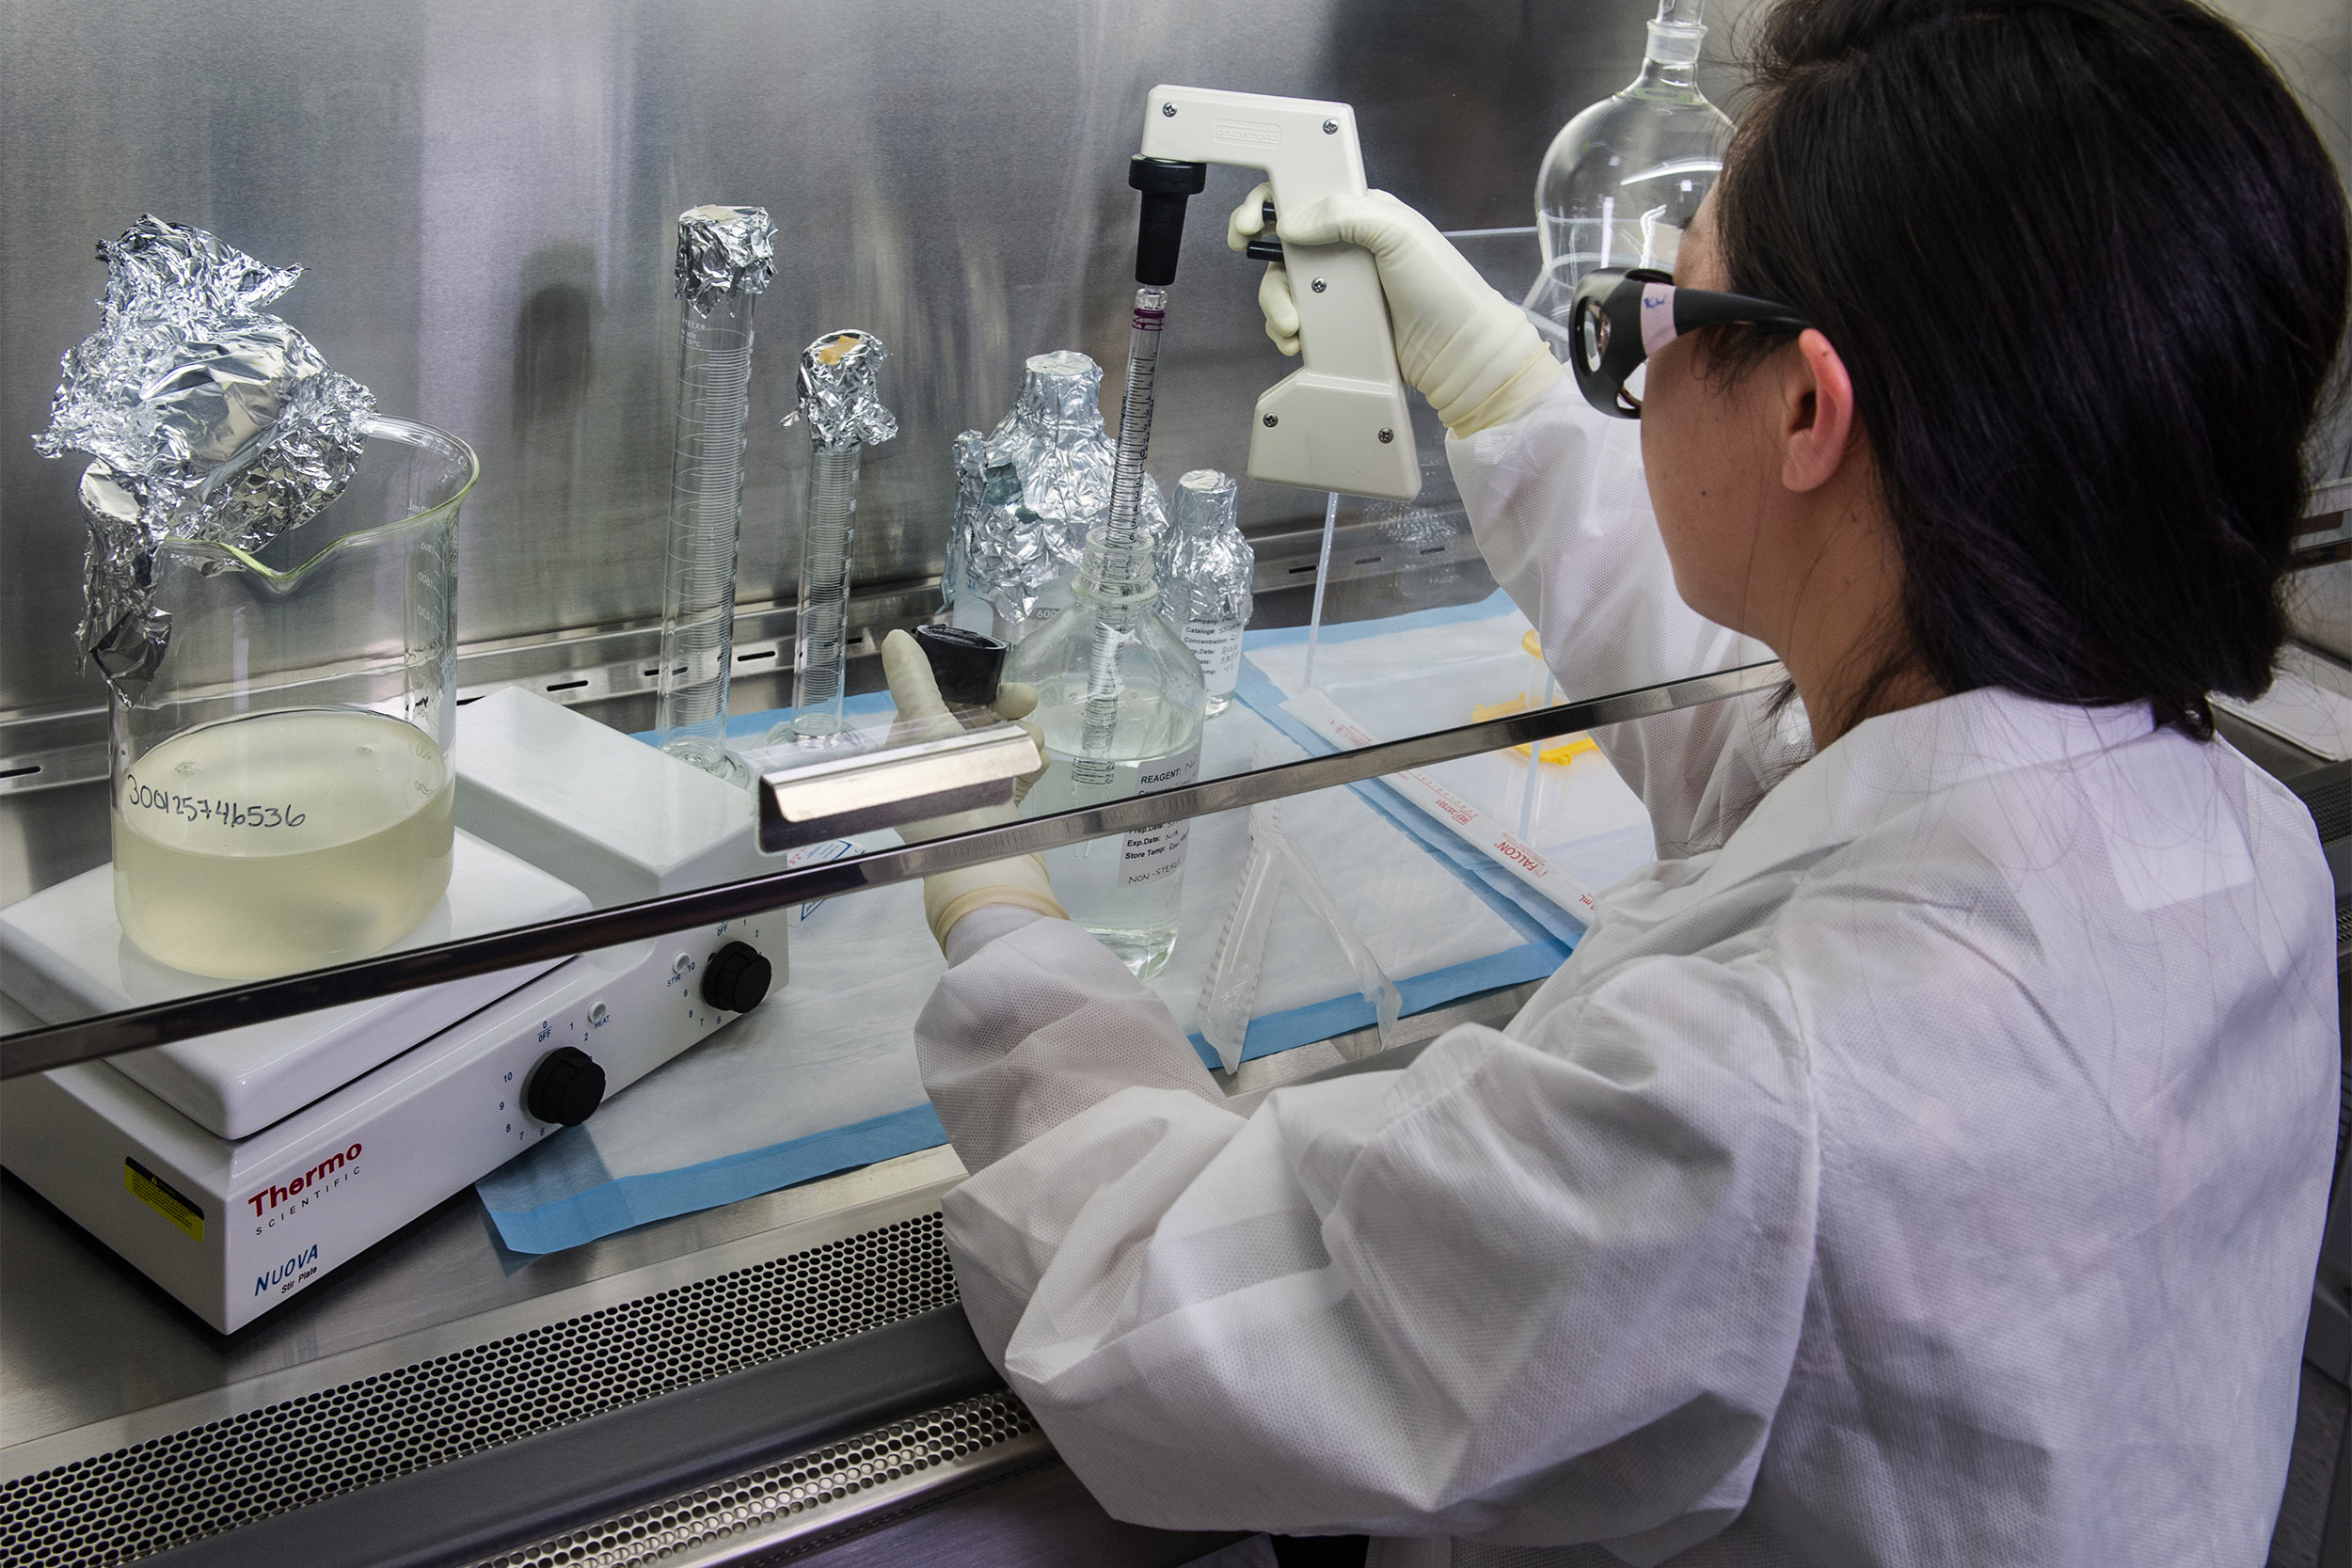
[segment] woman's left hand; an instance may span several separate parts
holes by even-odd
[[[1010,905],[1065,920],[1068,914],[1055,898],[1041,857],[1032,854],[932,875],[925,879],[925,913],[934,937],[945,950],[948,934],[962,915],[990,905]],[[928,658],[911,634],[899,629],[886,637],[882,650],[885,677],[898,713],[888,742],[899,746],[953,733],[961,722],[941,696]],[[993,707],[997,717],[1021,725],[1037,744],[1041,766],[1016,782],[1013,802],[905,825],[898,831],[906,841],[941,837],[1015,821],[1018,804],[1042,770],[1044,752],[1041,732],[1027,719],[1039,701],[1034,688],[1016,683],[1000,686]]]

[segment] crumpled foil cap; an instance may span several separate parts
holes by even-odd
[[[799,399],[797,408],[779,421],[786,426],[801,420],[808,425],[814,444],[819,449],[837,450],[886,441],[898,434],[897,419],[879,400],[878,372],[889,354],[879,338],[861,330],[846,329],[821,335],[803,351],[799,361]]]
[[[757,295],[772,281],[774,227],[764,208],[704,204],[679,214],[675,295],[689,302],[697,313],[707,313],[722,296],[733,294]]]
[[[358,464],[373,400],[366,388],[330,370],[299,330],[262,309],[299,279],[301,267],[270,268],[203,230],[146,216],[97,252],[109,270],[100,329],[64,355],[48,429],[32,440],[46,457],[77,451],[92,457],[78,488],[91,529],[80,646],[115,686],[131,693],[160,666],[169,638],[169,616],[152,605],[153,552],[167,539],[204,541],[250,551],[314,516],[342,492]]]
[[[1247,622],[1253,610],[1254,551],[1238,530],[1236,480],[1219,471],[1204,468],[1188,471],[1176,482],[1173,526],[1162,536],[1154,563],[1164,611],[1177,621]]]
[[[985,596],[1005,622],[1018,624],[1032,615],[1046,586],[1075,571],[1082,559],[1087,533],[1106,523],[1117,453],[1100,409],[1101,369],[1084,353],[1058,351],[1032,356],[1015,406],[988,437],[967,431],[954,443],[960,484],[955,527],[968,586]],[[1138,520],[1155,538],[1166,531],[1166,511],[1156,483],[1147,476]]]

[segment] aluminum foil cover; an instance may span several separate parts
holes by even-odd
[[[889,355],[880,339],[864,331],[847,329],[824,334],[811,343],[799,359],[799,404],[781,423],[806,422],[815,447],[820,450],[841,450],[886,441],[898,434],[897,419],[881,402],[878,386],[879,370]]]
[[[764,208],[704,204],[679,214],[674,293],[700,314],[707,313],[722,296],[736,294],[757,295],[772,281],[774,227]]]
[[[80,646],[113,683],[135,689],[159,666],[169,639],[169,616],[152,604],[153,553],[171,538],[226,544],[249,551],[314,516],[342,492],[358,464],[373,399],[364,387],[331,371],[300,331],[262,309],[300,278],[300,267],[270,268],[203,230],[147,216],[97,252],[109,273],[100,329],[64,355],[48,429],[32,439],[46,457],[77,451],[93,458],[79,484],[91,532]]]
[[[959,482],[955,542],[962,556],[967,580],[1009,624],[1028,619],[1047,585],[1075,571],[1083,555],[1086,534],[1107,520],[1116,452],[1099,405],[1102,371],[1087,355],[1058,351],[1032,356],[1015,406],[991,435],[966,432],[954,443]],[[1147,477],[1139,518],[1155,538],[1166,531],[1166,511],[1156,483]]]
[[[1162,536],[1155,562],[1165,613],[1177,622],[1247,623],[1253,610],[1254,551],[1240,532],[1237,522],[1237,482],[1220,471],[1205,468],[1189,471],[1179,479],[1175,492],[1174,525]]]

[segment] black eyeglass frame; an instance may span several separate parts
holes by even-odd
[[[1648,268],[1603,267],[1586,274],[1576,287],[1569,316],[1570,367],[1581,393],[1596,409],[1615,418],[1639,420],[1643,403],[1625,388],[1633,372],[1678,336],[1710,325],[1748,325],[1804,330],[1812,325],[1788,307],[1746,295],[1677,287],[1669,273]]]

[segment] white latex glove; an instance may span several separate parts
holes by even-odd
[[[1425,217],[1387,192],[1374,190],[1365,195],[1329,195],[1279,214],[1278,235],[1287,244],[1353,243],[1374,253],[1394,331],[1399,370],[1407,382],[1424,394],[1453,435],[1463,437],[1517,417],[1557,383],[1564,372],[1521,308],[1492,289]],[[1268,335],[1286,356],[1300,351],[1300,320],[1282,264],[1269,263],[1258,292]],[[1231,215],[1227,243],[1237,251],[1260,234],[1271,183],[1261,183]]]
[[[930,876],[925,880],[925,913],[931,932],[945,952],[948,934],[965,914],[987,906],[1009,905],[1066,920],[1067,913],[1055,898],[1041,856],[1031,854]],[[935,736],[957,722],[940,694],[927,657],[911,634],[899,629],[886,637],[882,649],[885,676],[898,714],[890,738],[895,744]],[[1017,818],[1017,805],[1038,775],[1032,772],[1016,782],[1014,804],[986,807],[904,826],[900,833],[908,842],[1005,824]],[[1034,688],[1016,683],[1000,686],[993,707],[1000,718],[1022,724],[1043,752],[1041,731],[1025,720],[1039,701]]]

